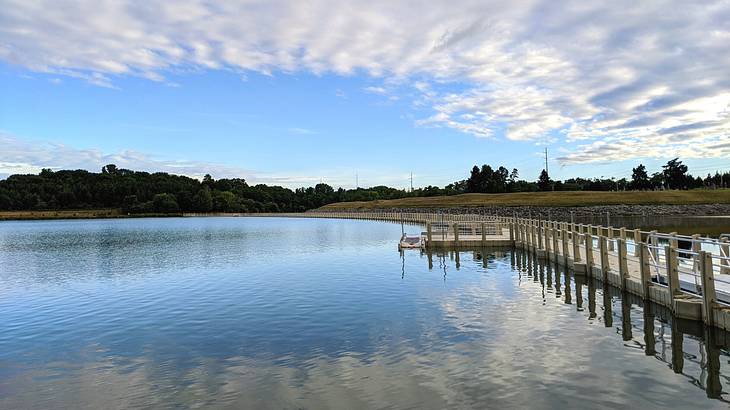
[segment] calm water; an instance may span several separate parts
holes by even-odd
[[[662,308],[620,295],[531,260],[526,254],[507,252],[468,252],[446,255],[399,254],[395,249],[401,226],[379,222],[307,219],[191,218],[178,219],[0,222],[0,408],[322,408],[616,408],[728,408],[726,390],[730,385],[726,335],[689,323],[674,321]]]

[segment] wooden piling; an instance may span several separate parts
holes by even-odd
[[[715,325],[714,314],[714,310],[716,303],[716,293],[714,281],[714,275],[712,258],[712,254],[705,251],[699,251],[699,259],[701,268],[702,282],[703,312],[703,319],[706,324],[710,326]]]
[[[610,267],[609,262],[608,253],[607,238],[604,236],[599,236],[599,246],[601,266],[602,279],[604,283],[608,283],[608,275]]]
[[[585,241],[586,259],[586,267],[587,275],[592,276],[594,263],[593,258],[593,241],[591,233],[585,233],[584,236]]]
[[[642,285],[642,295],[644,299],[649,299],[649,287],[652,286],[651,273],[651,268],[649,260],[649,255],[647,246],[645,243],[639,242],[637,245],[637,249],[639,250],[640,266],[640,273]]]
[[[721,246],[720,244],[721,251],[721,255],[720,266],[720,274],[730,274],[730,243],[727,237],[723,237],[721,240]]]
[[[669,301],[670,309],[674,311],[674,300],[680,289],[679,281],[678,262],[678,256],[677,249],[670,246],[665,246],[666,269],[669,291]]]
[[[620,238],[617,240],[618,254],[619,271],[620,281],[620,288],[625,291],[626,288],[626,284],[629,277],[627,255],[627,251],[626,240]]]

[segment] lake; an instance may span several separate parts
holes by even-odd
[[[728,408],[728,334],[691,322],[676,320],[664,309],[586,279],[540,263],[521,251],[489,250],[442,254],[396,251],[402,226],[386,222],[285,218],[166,218],[105,220],[0,222],[0,409],[93,408],[155,408],[348,409],[383,408],[408,409],[479,408]]]

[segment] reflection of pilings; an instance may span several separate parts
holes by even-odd
[[[554,266],[555,278],[555,284],[556,298],[561,298],[562,294],[561,287],[561,274],[557,265]]]
[[[585,276],[575,276],[573,277],[575,284],[575,292],[576,308],[578,312],[583,311],[583,300],[582,289],[585,282]]]
[[[431,270],[433,269],[433,256],[432,252],[428,251],[427,254],[428,265],[428,269]]]
[[[595,284],[593,280],[588,280],[588,291],[589,313],[589,319],[594,319],[597,317],[596,308],[596,293]]]
[[[604,281],[603,292],[604,318],[604,327],[613,327],[612,303],[612,299],[610,293],[609,284],[608,286]]]
[[[646,356],[654,356],[656,353],[656,341],[654,331],[654,324],[655,316],[652,310],[651,306],[645,305],[643,310],[645,351]]]
[[[621,297],[622,309],[622,335],[624,341],[629,341],[633,338],[631,322],[631,303],[628,296],[628,293],[624,292]]]
[[[455,253],[455,266],[458,271],[460,268],[460,253],[457,249],[454,253]]]
[[[565,296],[564,303],[567,304],[572,304],[572,298],[570,284],[571,280],[570,276],[566,271],[565,275],[565,279],[564,292]]]
[[[547,289],[552,289],[552,280],[553,282],[552,275],[552,269],[551,265],[547,264],[543,264],[541,263],[540,265],[545,267],[546,273],[546,277]]]
[[[705,330],[704,338],[707,355],[707,364],[706,362],[707,372],[706,389],[707,397],[712,398],[721,398],[722,386],[720,380],[720,350],[716,342],[718,330],[708,326]]]
[[[684,354],[683,350],[684,334],[680,331],[677,321],[673,320],[671,331],[672,362],[671,365],[672,368],[675,373],[680,374],[683,372],[684,364]]]

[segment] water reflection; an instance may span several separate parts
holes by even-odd
[[[401,226],[366,221],[202,219],[159,220],[0,225],[0,244],[22,236],[22,244],[0,249],[0,304],[0,408],[149,408],[154,407],[273,408],[555,408],[726,407],[723,385],[727,386],[727,337],[724,332],[710,332],[693,322],[676,321],[663,309],[570,273],[558,266],[542,263],[526,252],[488,250],[425,253],[393,251]],[[67,253],[47,244],[78,242]],[[135,234],[147,239],[135,242]]]
[[[515,270],[520,273],[526,272],[530,276],[539,277],[542,298],[545,303],[545,283],[549,293],[551,289],[551,275],[555,277],[555,296],[560,298],[560,278],[563,277],[565,282],[562,299],[565,304],[570,305],[573,299],[570,284],[573,280],[577,312],[582,312],[584,299],[588,301],[588,319],[592,321],[597,318],[596,295],[600,293],[602,301],[603,323],[606,328],[614,328],[614,305],[619,302],[621,326],[614,332],[620,335],[626,347],[642,349],[646,357],[653,357],[667,364],[672,371],[689,379],[692,384],[706,391],[706,397],[730,404],[723,389],[723,382],[730,386],[730,377],[722,373],[721,357],[725,357],[725,363],[729,363],[730,333],[719,329],[705,326],[700,322],[675,318],[667,308],[644,300],[636,296],[584,276],[575,276],[555,264],[540,260],[528,252],[516,250],[512,258],[515,262]],[[636,310],[640,311],[640,320],[631,315],[636,314]],[[669,341],[665,338],[666,331],[670,332]],[[587,281],[587,294],[582,290]],[[685,366],[687,360],[691,363],[691,367]],[[548,279],[543,280],[545,273]]]

